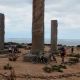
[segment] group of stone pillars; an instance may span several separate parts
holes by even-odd
[[[44,48],[44,8],[45,0],[33,0],[33,15],[32,30],[32,53],[39,52],[43,52]],[[57,20],[51,20],[51,51],[53,52],[54,51],[55,52],[57,48]],[[4,29],[4,14],[1,14],[0,12],[0,50],[3,49],[4,49],[4,32],[5,34]]]
[[[45,0],[33,0],[33,17],[32,30],[32,53],[41,52],[43,52],[44,48],[44,8]],[[51,20],[51,50],[52,52],[56,52],[57,48],[57,20]]]

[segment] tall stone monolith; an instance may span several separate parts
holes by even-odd
[[[57,32],[58,23],[57,20],[51,20],[51,52],[54,52],[55,53],[57,49],[57,34],[58,30]]]
[[[4,28],[4,14],[0,13],[0,50],[4,49],[4,33],[5,35]]]
[[[43,52],[44,48],[44,4],[45,0],[33,0],[33,15],[32,28],[32,53],[41,52]]]

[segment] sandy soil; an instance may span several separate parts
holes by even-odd
[[[5,74],[3,73],[8,73],[9,71],[3,69],[3,66],[8,63],[10,63],[14,69],[15,71],[16,76],[18,74],[28,74],[36,76],[40,75],[45,76],[54,76],[63,74],[74,73],[80,72],[80,63],[76,64],[77,65],[67,66],[67,70],[66,68],[63,73],[58,72],[46,73],[44,72],[42,68],[46,65],[44,64],[35,64],[27,62],[23,62],[23,57],[22,59],[23,55],[24,54],[28,52],[28,50],[22,49],[20,49],[21,51],[20,55],[19,53],[20,56],[17,61],[13,62],[9,61],[8,58],[0,58],[0,73]],[[73,76],[73,77],[65,78],[57,79],[53,79],[56,80],[80,80],[80,77],[78,77]],[[34,78],[30,80],[54,80],[52,79],[37,79],[39,78],[35,79]],[[61,63],[61,59],[62,58],[58,57],[57,58],[58,63],[56,64],[60,64]],[[74,53],[80,53],[80,49],[76,49],[76,47]],[[71,53],[70,48],[67,48],[67,52],[66,50],[67,54]],[[49,64],[47,65],[53,65],[57,63],[54,62],[52,62]],[[46,46],[45,49],[45,51],[48,51],[49,49],[50,48]],[[24,79],[19,79],[19,78],[16,80],[27,80],[23,78]],[[67,56],[66,59],[67,61]]]

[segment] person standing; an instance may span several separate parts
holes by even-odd
[[[62,63],[64,63],[66,52],[65,47],[63,46],[62,45],[61,50],[60,54],[61,52]]]
[[[8,49],[10,54],[11,52],[12,54],[12,47],[10,45]]]
[[[71,49],[71,53],[75,52],[74,51],[74,47],[72,45]]]

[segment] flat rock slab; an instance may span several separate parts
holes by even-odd
[[[32,59],[37,56],[37,55],[29,53],[28,53],[24,55],[23,60],[23,61],[28,62],[32,62]]]

